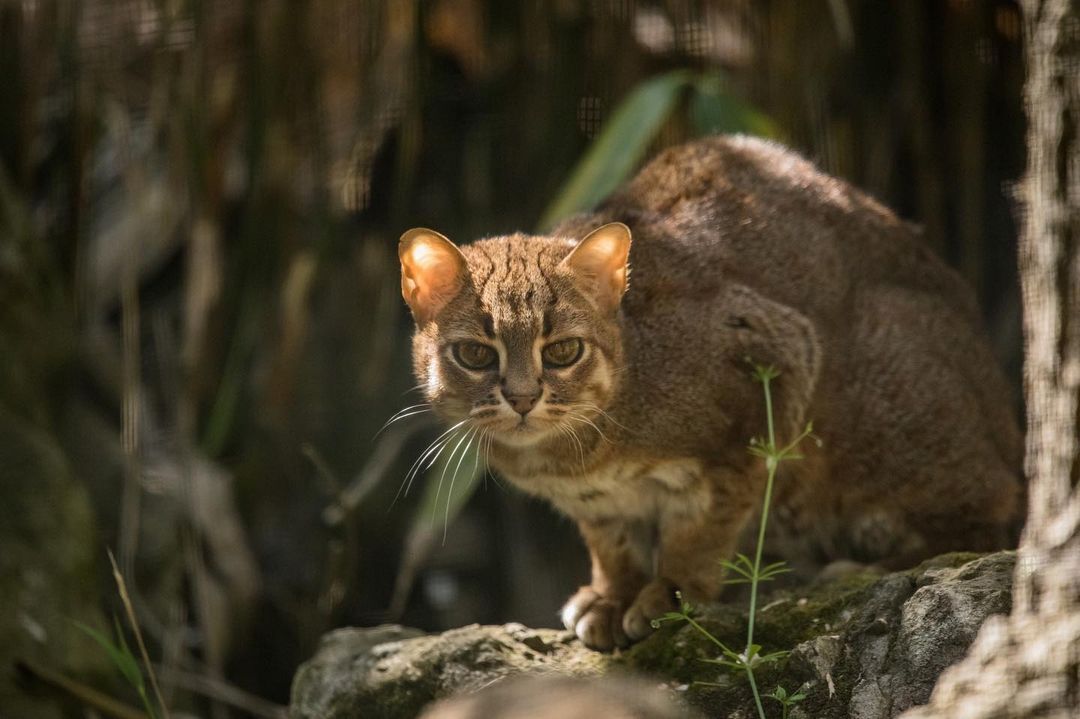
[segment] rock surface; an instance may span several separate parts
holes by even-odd
[[[792,650],[782,662],[759,668],[756,681],[764,694],[781,685],[791,693],[801,687],[807,698],[791,712],[791,718],[886,719],[927,700],[940,672],[964,655],[984,620],[990,615],[1009,612],[1014,555],[1008,552],[983,556],[945,555],[909,571],[881,577],[862,575],[777,593],[763,601],[754,635],[765,651]],[[347,717],[412,718],[431,700],[478,690],[512,676],[528,674],[591,676],[627,671],[648,675],[668,684],[684,700],[710,717],[753,717],[755,713],[746,680],[704,660],[717,656],[712,642],[688,625],[668,625],[626,652],[608,655],[587,650],[567,632],[511,624],[492,627],[469,626],[434,636],[396,626],[338,630],[327,635],[315,657],[301,667],[294,680],[290,715],[295,719],[343,719]],[[707,605],[694,610],[699,623],[726,645],[740,648],[745,633],[746,611],[741,605]],[[766,713],[780,717],[780,705],[767,699]]]

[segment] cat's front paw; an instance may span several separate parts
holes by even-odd
[[[664,579],[654,579],[643,588],[623,617],[622,624],[624,632],[631,641],[636,642],[648,636],[653,630],[652,621],[677,608],[674,583]]]
[[[630,642],[623,628],[623,612],[619,604],[602,596],[591,587],[585,586],[569,599],[561,611],[561,618],[567,629],[572,630],[587,647],[603,651],[609,651],[616,647],[627,647]]]

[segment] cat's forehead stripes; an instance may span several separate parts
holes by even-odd
[[[516,234],[505,237],[482,240],[463,248],[482,309],[492,318],[492,332],[499,335],[526,332],[533,335],[550,332],[552,321],[550,313],[557,303],[558,297],[552,278],[558,263],[567,251],[567,245],[544,238]]]

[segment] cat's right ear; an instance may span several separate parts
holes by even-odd
[[[424,228],[414,228],[404,233],[399,240],[399,257],[401,264],[401,279],[402,295],[409,306],[418,324],[426,324],[463,288],[467,271],[466,260],[458,248],[449,240],[438,232]]]
[[[629,269],[628,264],[631,239],[631,232],[627,226],[618,222],[613,222],[596,229],[579,242],[560,263],[571,271],[581,284],[587,286],[604,309],[614,311],[619,305],[627,286]]]

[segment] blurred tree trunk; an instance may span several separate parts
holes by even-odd
[[[1020,547],[1014,587],[1014,607],[1009,617],[995,617],[986,623],[967,658],[944,674],[927,706],[905,715],[908,719],[938,717],[1080,717],[1080,335],[1080,0],[1029,0],[1024,3],[1027,65],[1028,167],[1022,190],[1024,211],[1020,258],[1026,340],[1025,383],[1028,418],[1026,470],[1030,479],[1028,520]]]

